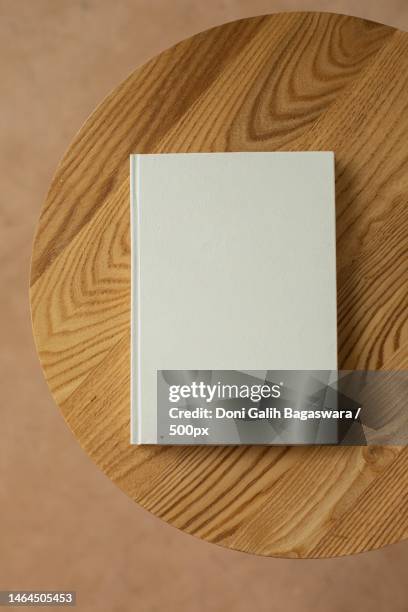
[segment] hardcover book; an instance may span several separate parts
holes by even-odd
[[[132,293],[131,316],[131,442],[137,444],[174,444],[289,443],[279,426],[274,435],[265,433],[262,418],[250,419],[242,404],[246,398],[254,406],[266,408],[265,417],[269,423],[273,420],[285,372],[300,371],[307,372],[336,371],[337,364],[334,154],[330,152],[252,153],[141,154],[131,155],[131,263]],[[251,391],[269,385],[270,394],[259,399]],[[232,418],[217,417],[217,408],[231,410]],[[226,396],[222,390],[225,386],[235,391]]]

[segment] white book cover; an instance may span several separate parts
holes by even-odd
[[[139,154],[131,156],[131,266],[132,288],[131,319],[131,442],[136,444],[183,443],[183,438],[159,435],[158,372],[254,372],[297,370],[337,370],[337,354],[334,154],[330,152],[251,153]],[[250,443],[237,434],[218,443]],[[185,443],[214,443],[216,436],[207,441],[197,433],[197,442],[190,439]]]

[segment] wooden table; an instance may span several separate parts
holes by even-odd
[[[32,317],[37,348],[50,389],[73,433],[98,466],[133,499],[170,524],[210,542],[252,553],[290,557],[329,557],[373,549],[404,538],[408,535],[408,450],[395,447],[132,447],[129,443],[129,325],[130,321],[129,154],[135,152],[334,150],[336,154],[339,366],[346,369],[406,369],[408,365],[407,289],[408,171],[408,34],[374,23],[334,14],[286,13],[233,22],[185,40],[138,69],[99,106],[80,131],[59,166],[43,208],[34,245],[31,278]]]

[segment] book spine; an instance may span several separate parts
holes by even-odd
[[[139,170],[140,160],[140,155],[132,155],[130,158],[130,218],[131,240],[131,370],[130,384],[131,406],[131,444],[142,444],[142,426],[140,376],[140,365],[139,361],[140,351],[140,333],[141,329],[140,314],[140,222],[140,174]]]

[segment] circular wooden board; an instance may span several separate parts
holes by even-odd
[[[336,154],[339,366],[346,369],[406,369],[408,365],[407,293],[408,159],[408,35],[383,25],[335,14],[285,13],[229,23],[185,40],[138,69],[104,101],[82,127],[58,168],[41,215],[33,250],[31,277],[32,318],[37,349],[51,391],[79,442],[100,468],[132,498],[159,517],[190,534],[227,547],[258,554],[289,557],[328,557],[366,551],[407,537],[408,455],[406,449],[389,447],[132,447],[129,443],[129,340],[130,312],[129,153],[142,152],[333,150]]]

